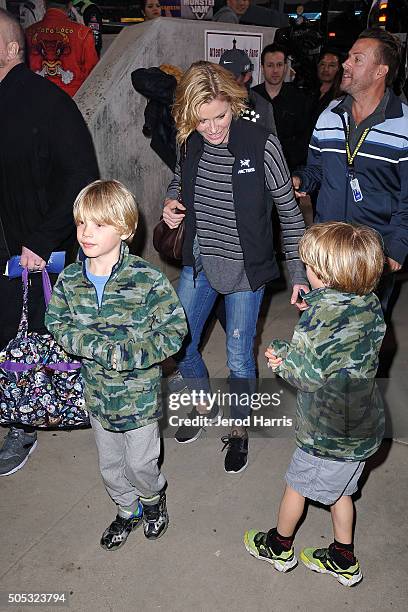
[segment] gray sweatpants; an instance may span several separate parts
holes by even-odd
[[[110,496],[117,505],[119,513],[125,515],[136,511],[139,499],[147,504],[157,503],[159,498],[158,494],[166,483],[166,479],[160,471],[157,463],[160,452],[160,439],[157,421],[146,426],[123,432],[114,432],[104,429],[96,418],[91,416],[90,420],[94,434],[98,452],[101,475],[107,491]]]

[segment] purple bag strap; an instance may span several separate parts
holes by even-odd
[[[44,299],[47,308],[51,298],[52,292],[52,288],[50,279],[47,270],[44,268],[42,271],[42,279]],[[28,291],[28,277],[29,273],[27,268],[24,268],[22,273],[24,292],[24,296]]]
[[[22,274],[23,288],[23,297],[22,312],[20,321],[16,337],[27,336],[28,330],[28,279],[29,273],[27,268],[23,268]],[[42,272],[42,279],[44,299],[46,307],[47,307],[51,298],[52,290],[51,284],[48,273],[45,269]]]
[[[50,279],[47,270],[44,268],[42,271],[42,277],[43,289],[45,304],[47,308],[51,298],[52,292],[52,288]]]

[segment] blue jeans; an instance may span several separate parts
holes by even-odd
[[[231,393],[253,393],[256,388],[256,367],[254,353],[254,344],[257,322],[264,291],[263,287],[255,291],[243,291],[225,295],[226,323],[226,340],[227,364],[230,371],[229,381]],[[186,267],[182,269],[177,292],[187,318],[189,328],[189,332],[181,351],[178,363],[179,369],[191,390],[211,392],[207,369],[199,350],[203,329],[219,293],[212,288],[204,272],[200,272],[196,278],[194,283],[192,267]],[[240,406],[238,402],[231,401],[231,418],[243,418],[249,415],[250,409],[248,405]]]

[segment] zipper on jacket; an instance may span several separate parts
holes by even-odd
[[[193,258],[193,287],[196,288],[196,279],[198,275],[197,270],[196,272],[196,267],[195,258]]]
[[[114,268],[116,267],[116,263],[115,265],[112,269],[111,273],[104,287],[101,299],[101,303],[99,304],[98,296],[97,291],[95,286],[89,279],[87,275],[86,264],[86,260],[83,262],[85,274],[84,275],[88,283],[93,287],[96,299],[97,309],[98,307],[98,314],[100,314],[102,309],[104,295],[106,287],[110,281],[114,272]]]
[[[349,183],[349,179],[347,159],[347,153],[345,150],[346,158],[346,184],[345,193],[344,214],[344,218],[345,222],[348,222],[348,193],[350,184]],[[344,142],[346,148],[347,132],[347,126],[345,120],[344,114],[341,114],[341,120],[343,125],[344,137],[345,139]]]
[[[113,275],[118,270],[122,263],[126,254],[124,251],[124,246],[122,242],[118,261],[113,266],[109,277],[104,287],[101,300],[101,304],[99,305],[98,297],[96,289],[93,283],[89,279],[87,275],[86,263],[87,259],[86,257],[82,263],[82,271],[85,278],[92,286],[94,290],[96,297],[96,301],[98,308],[98,314],[100,314],[102,309],[103,304],[103,300],[106,287],[111,280]]]

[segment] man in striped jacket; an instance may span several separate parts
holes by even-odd
[[[365,30],[356,41],[343,65],[344,71],[341,88],[347,94],[341,101],[335,100],[319,117],[310,142],[307,167],[292,178],[297,195],[318,191],[315,222],[323,222],[333,220],[364,224],[377,230],[383,237],[388,272],[396,272],[401,268],[408,252],[408,107],[397,98],[390,88],[397,73],[400,55],[398,41],[389,33],[381,29]],[[394,274],[385,274],[379,288],[382,307],[386,311],[394,283]]]

